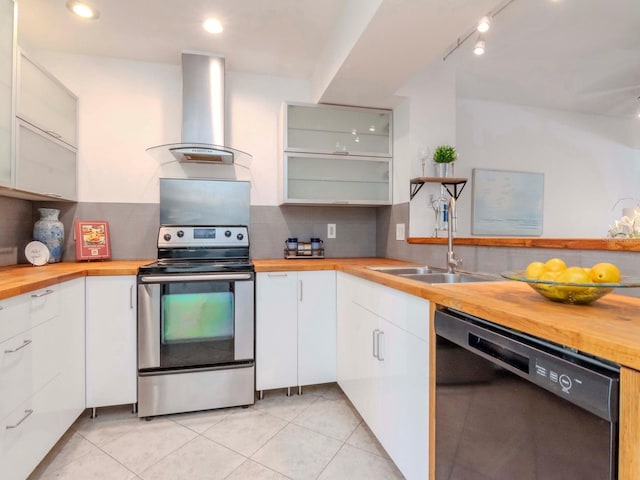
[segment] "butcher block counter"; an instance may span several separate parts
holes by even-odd
[[[430,300],[434,304],[451,307],[503,325],[596,355],[640,371],[640,299],[611,294],[589,305],[565,305],[548,301],[536,293],[527,285],[511,281],[431,285],[370,270],[365,266],[384,266],[413,265],[409,262],[380,258],[336,258],[332,259],[287,260],[283,259],[253,259],[256,272],[321,270],[338,270]],[[153,260],[117,260],[91,263],[65,262],[36,267],[28,265],[0,267],[0,299],[7,298],[79,277],[99,275],[135,275],[139,266],[149,263]]]
[[[150,260],[113,260],[115,261],[91,262],[85,263],[67,262],[48,264],[43,266],[19,265],[0,267],[0,299],[11,297],[59,283],[81,277],[101,275],[109,276],[114,275],[136,275],[139,266],[153,262]]]

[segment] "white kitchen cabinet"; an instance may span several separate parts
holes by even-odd
[[[0,414],[0,469],[3,479],[25,479],[85,408],[84,395],[84,279],[77,279],[5,300],[0,300],[4,317],[12,326],[2,333],[11,335],[0,344],[0,389],[3,393]]]
[[[10,186],[14,189],[6,190],[5,194],[30,198],[50,198],[68,200],[77,200],[77,126],[78,98],[46,70],[32,61],[22,50],[18,55],[17,72],[17,89],[15,113],[13,176]]]
[[[339,272],[337,282],[338,301],[337,326],[337,376],[339,384],[395,463],[408,480],[428,478],[429,392],[428,384],[429,364],[428,330],[429,316],[429,301]]]
[[[282,143],[279,176],[280,203],[287,204],[383,205],[390,204],[392,199],[392,112],[388,110],[329,105],[290,104],[283,104],[281,117]]]
[[[15,187],[19,190],[67,200],[77,199],[76,150],[60,141],[50,137],[40,130],[21,120],[16,121],[16,153],[18,160],[16,164]]]
[[[16,46],[17,8],[13,0],[0,0],[0,186],[11,186],[12,182],[13,151],[12,147],[13,139],[14,97],[13,93],[15,57]]]
[[[87,354],[86,377],[86,407],[91,408],[123,404],[135,404],[137,400],[137,363],[136,278],[135,274],[124,276],[90,276],[86,278],[86,350]]]
[[[78,101],[77,96],[67,88],[49,72],[37,64],[22,51],[19,56],[18,77],[17,116],[41,130],[48,135],[73,147],[77,147],[77,119]]]
[[[332,382],[336,379],[335,271],[318,271],[300,272],[290,271],[288,272],[261,272],[257,274],[256,293],[256,389],[260,391],[272,389]]]
[[[330,155],[295,153],[284,153],[282,169],[284,174],[281,203],[312,204],[322,203],[342,205],[385,205],[391,202],[391,159],[372,157],[349,157]]]
[[[346,106],[314,104],[289,103],[283,105],[284,137],[284,150],[292,152],[322,153],[345,155],[392,157],[392,112],[388,110]]]

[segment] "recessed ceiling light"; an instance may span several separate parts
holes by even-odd
[[[217,34],[222,32],[223,31],[223,27],[221,23],[218,19],[214,18],[208,18],[203,24],[203,28],[208,32],[213,34]]]
[[[485,42],[483,39],[479,38],[476,43],[474,49],[474,54],[478,56],[483,55],[485,52]]]
[[[375,125],[371,125],[370,127],[369,125],[369,131],[371,132],[375,132],[376,130],[376,129]]]
[[[77,16],[86,19],[95,19],[99,18],[99,11],[94,6],[89,3],[84,1],[72,0],[68,0],[66,3],[66,7],[73,13]]]

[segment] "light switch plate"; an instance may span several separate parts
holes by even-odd
[[[328,224],[327,227],[327,238],[330,239],[335,239],[336,237],[336,224]]]
[[[396,240],[405,240],[405,224],[403,223],[398,223],[400,224],[396,224]]]

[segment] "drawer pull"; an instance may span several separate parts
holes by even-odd
[[[24,340],[22,345],[14,349],[8,349],[4,351],[5,354],[12,353],[14,353],[24,348],[33,342],[32,341],[31,339],[27,339],[29,340]]]
[[[269,273],[267,274],[269,278],[285,278],[289,275],[287,273],[275,274]]]
[[[129,297],[129,305],[130,309],[134,309],[134,297],[133,292],[134,286],[132,285],[130,286]]]
[[[31,297],[34,298],[38,298],[54,293],[54,290],[48,290],[48,288],[45,292],[37,294],[32,294]]]
[[[9,429],[13,429],[18,427],[35,411],[32,409],[27,409],[29,410],[25,410],[25,414],[18,422],[13,425],[7,425],[6,427],[7,431]]]

